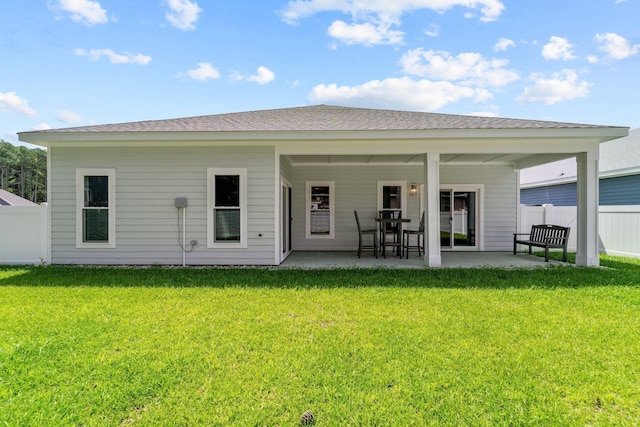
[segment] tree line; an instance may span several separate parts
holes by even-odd
[[[47,154],[46,150],[38,148],[32,149],[22,146],[16,146],[6,141],[0,139],[0,188],[31,201],[37,203],[46,202],[47,188],[46,190],[47,174]]]

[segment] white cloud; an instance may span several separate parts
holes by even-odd
[[[199,15],[203,10],[199,7],[197,3],[189,0],[167,0],[166,4],[170,8],[166,15],[167,20],[176,28],[184,30],[195,30],[195,22],[199,19]]]
[[[424,30],[424,34],[431,37],[436,37],[440,34],[440,30],[438,25],[433,23],[429,25],[427,29]]]
[[[515,43],[513,40],[506,38],[499,38],[497,43],[495,44],[494,49],[496,51],[505,51],[510,47],[515,47]]]
[[[391,30],[390,26],[398,22],[383,22],[376,25],[372,22],[368,22],[361,24],[348,24],[342,21],[338,20],[332,23],[328,30],[329,35],[339,40],[348,45],[361,44],[368,46],[383,44],[398,44],[402,43],[404,33],[400,31]]]
[[[80,115],[66,110],[62,110],[56,115],[56,119],[64,123],[71,124],[75,124],[84,123],[85,119]]]
[[[19,143],[18,138],[18,131],[6,131],[4,135],[5,136],[1,138],[5,140],[6,141],[11,142],[15,145],[19,145],[22,143]]]
[[[464,99],[472,99],[477,102],[483,102],[491,98],[491,94],[487,90],[454,85],[449,82],[434,82],[427,80],[414,80],[408,77],[369,81],[361,85],[353,86],[339,86],[335,84],[326,85],[322,84],[314,87],[308,96],[311,103],[321,103],[344,104],[363,106],[405,109],[423,111],[432,111],[437,110],[448,104]]]
[[[32,127],[32,130],[47,130],[51,129],[51,126],[44,122]]]
[[[500,116],[496,113],[494,112],[482,111],[478,111],[480,112],[475,112],[467,113],[466,115],[472,116],[485,117],[498,117]]]
[[[291,0],[281,14],[282,20],[290,24],[296,24],[302,19],[323,12],[339,12],[350,15],[354,21],[350,24],[339,20],[333,22],[328,31],[331,36],[350,44],[362,43],[366,45],[385,44],[403,44],[403,32],[392,29],[392,26],[399,26],[402,15],[408,12],[423,9],[428,9],[443,13],[450,8],[458,6],[480,11],[482,15],[481,20],[486,22],[496,20],[503,11],[504,7],[502,0],[359,0]],[[427,35],[434,35],[434,31],[428,31]]]
[[[270,70],[264,66],[260,66],[257,70],[257,74],[249,76],[238,73],[233,77],[237,80],[245,80],[258,83],[259,84],[265,84],[269,83],[275,79],[275,74]]]
[[[189,77],[195,80],[205,81],[220,78],[220,74],[217,69],[213,67],[210,63],[204,62],[199,62],[197,68],[186,71],[188,76]]]
[[[547,44],[543,46],[542,51],[542,55],[545,59],[550,60],[560,59],[565,60],[571,60],[576,58],[572,51],[573,45],[565,38],[555,36],[551,36],[550,40]]]
[[[588,55],[587,57],[587,61],[591,64],[595,64],[601,61],[599,59],[597,56],[593,55]]]
[[[60,10],[68,12],[71,14],[71,19],[75,21],[90,26],[105,23],[108,21],[107,12],[102,7],[98,1],[84,0],[59,0],[55,2],[51,1],[49,3],[49,8],[53,10]]]
[[[112,64],[127,64],[146,65],[153,59],[149,56],[145,55],[139,53],[135,55],[127,52],[119,54],[110,49],[92,49],[88,51],[79,48],[74,51],[76,56],[87,57],[93,61],[98,61],[102,56],[107,57]]]
[[[533,85],[526,88],[522,94],[516,100],[521,103],[543,103],[547,105],[552,105],[562,101],[568,100],[580,97],[586,97],[589,92],[589,87],[594,84],[579,79],[575,70],[566,69],[554,74],[549,79],[543,75],[538,73],[531,74],[531,78]]]
[[[626,58],[636,54],[640,51],[640,44],[632,44],[622,36],[614,33],[604,33],[602,34],[596,34],[594,39],[599,45],[599,49],[605,53],[609,59],[618,60]]]
[[[402,57],[400,61],[403,67],[403,72],[409,74],[438,80],[457,81],[461,84],[497,87],[506,85],[519,79],[518,74],[514,71],[506,69],[509,61],[502,59],[485,59],[480,53],[462,53],[454,57],[448,52],[431,50],[427,51],[420,48],[406,52]]]
[[[34,116],[38,113],[33,108],[29,107],[27,100],[20,97],[14,92],[10,92],[4,93],[0,92],[0,112],[16,112],[25,115],[30,116]]]
[[[407,12],[422,9],[428,9],[443,13],[450,8],[458,6],[480,11],[482,15],[481,21],[493,21],[497,19],[505,8],[501,0],[377,0],[293,0],[288,2],[287,8],[281,14],[284,21],[291,24],[296,23],[300,20],[318,13],[332,11],[336,11],[352,15],[352,17],[377,15],[379,17],[393,17],[398,18]]]

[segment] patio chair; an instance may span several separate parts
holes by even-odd
[[[385,248],[381,249],[386,258],[386,246],[391,246],[396,255],[401,256],[401,244],[400,239],[401,237],[398,232],[399,228],[399,224],[395,221],[390,223],[381,223],[379,240],[381,245],[384,243]],[[379,218],[388,219],[401,219],[402,215],[401,210],[387,209],[379,211]]]
[[[402,243],[402,248],[403,256],[406,252],[406,258],[408,259],[410,249],[417,249],[418,253],[418,256],[422,256],[424,249],[424,224],[425,218],[423,213],[417,230],[407,229],[403,230]],[[416,245],[411,245],[411,236],[416,236]]]
[[[358,231],[358,258],[360,258],[363,249],[373,249],[374,256],[378,259],[378,237],[377,235],[378,231],[376,228],[370,229],[362,229],[357,211],[354,210],[354,215],[356,220]],[[363,235],[369,235],[373,236],[373,245],[363,245]]]

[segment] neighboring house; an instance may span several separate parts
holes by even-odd
[[[40,205],[0,188],[0,264],[37,264],[49,262],[48,243],[48,208],[47,203]]]
[[[605,206],[618,205],[640,205],[640,128],[630,130],[627,137],[606,142],[600,145],[599,176],[599,204]],[[551,204],[557,206],[577,206],[577,165],[574,157],[544,165],[525,169],[520,172],[521,203],[527,205],[534,205]]]
[[[0,188],[0,206],[37,206],[37,204],[7,191]]]
[[[381,208],[397,208],[417,226],[422,210],[425,215],[425,266],[440,266],[442,250],[505,251],[512,249],[512,233],[517,230],[519,192],[518,169],[576,156],[580,165],[577,181],[579,191],[577,265],[598,265],[597,232],[597,163],[599,143],[628,135],[628,128],[539,121],[341,107],[321,105],[315,106],[223,114],[207,116],[25,132],[19,134],[20,140],[48,148],[48,198],[51,215],[51,257],[53,263],[122,264],[254,265],[278,265],[293,251],[355,251],[358,239],[353,210],[368,227]],[[465,227],[454,231],[454,213],[465,220]]]

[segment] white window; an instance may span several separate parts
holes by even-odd
[[[76,169],[76,248],[115,248],[115,169]]]
[[[384,210],[399,211],[402,217],[407,217],[407,185],[406,181],[378,181],[378,186],[377,205],[378,211]]]
[[[306,183],[306,238],[318,238],[333,239],[335,227],[335,183],[332,181],[311,181]]]
[[[207,219],[208,229],[207,248],[247,248],[247,170],[242,168],[208,168],[207,172],[208,180],[208,204]]]

